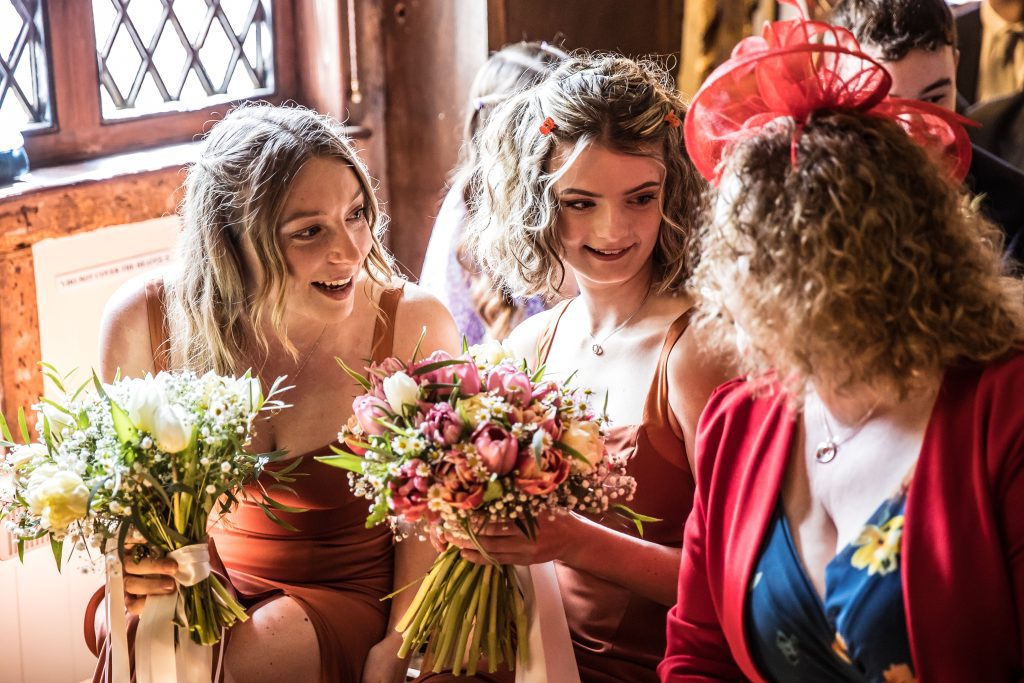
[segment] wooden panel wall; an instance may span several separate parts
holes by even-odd
[[[684,0],[579,0],[556,2],[549,0],[488,0],[489,22],[489,47],[493,51],[508,43],[523,40],[545,40],[555,43],[564,40],[565,47],[619,52],[629,56],[672,55],[678,58],[682,25]]]
[[[390,200],[386,208],[392,219],[391,248],[407,274],[418,276],[431,227],[445,188],[445,179],[456,161],[460,144],[464,109],[473,75],[487,57],[487,4],[479,0],[386,0],[383,4],[383,36],[386,58],[386,116],[388,188]]]

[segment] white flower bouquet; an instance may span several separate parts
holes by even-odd
[[[258,381],[247,373],[239,378],[176,372],[136,379],[119,379],[105,386],[95,377],[59,402],[43,398],[36,408],[38,438],[32,443],[23,410],[17,418],[24,444],[15,444],[6,422],[1,425],[9,452],[0,466],[10,477],[7,492],[0,492],[0,513],[10,514],[9,524],[22,555],[25,541],[49,536],[59,568],[65,541],[106,554],[115,547],[122,562],[131,529],[147,541],[134,547],[132,553],[171,554],[182,566],[197,556],[206,567],[184,582],[180,579],[173,617],[197,645],[217,644],[226,628],[247,618],[243,608],[217,575],[210,573],[205,549],[211,517],[229,512],[243,494],[243,486],[266,472],[285,484],[294,465],[272,472],[264,467],[283,453],[251,454],[244,451],[252,436],[254,419],[261,410],[284,407],[275,397],[281,391],[280,378],[265,397]],[[274,502],[265,488],[258,503],[279,524],[274,509],[300,511]],[[65,381],[48,365],[45,374],[63,392]]]

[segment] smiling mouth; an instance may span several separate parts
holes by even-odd
[[[597,258],[607,260],[613,260],[618,258],[630,251],[634,247],[632,245],[618,249],[599,249],[585,245],[586,250]]]
[[[351,285],[352,281],[351,277],[348,278],[328,281],[315,281],[311,284],[316,288],[326,292],[341,292]]]

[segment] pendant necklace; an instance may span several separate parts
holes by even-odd
[[[603,345],[614,335],[633,319],[643,308],[650,294],[651,287],[649,286],[637,309],[617,326],[600,341],[596,339],[592,331],[588,331],[588,335],[592,341],[591,350],[595,356],[601,356],[605,353]]]
[[[836,439],[826,417],[826,409],[824,404],[819,398],[821,421],[828,435],[827,439],[817,445],[815,453],[815,460],[820,464],[827,464],[833,461],[837,456],[839,447],[853,439],[859,433],[874,414],[880,402],[880,399],[870,408],[852,429],[848,435],[841,439]]]

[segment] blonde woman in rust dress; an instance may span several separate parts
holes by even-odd
[[[436,300],[397,278],[380,241],[384,223],[367,174],[337,122],[304,109],[255,106],[238,108],[210,131],[200,160],[189,169],[184,207],[184,226],[177,270],[163,279],[127,286],[107,305],[102,336],[102,374],[109,380],[118,368],[129,377],[171,368],[236,374],[252,367],[266,385],[279,375],[288,375],[290,408],[259,424],[252,447],[260,452],[285,448],[294,457],[324,454],[349,416],[357,387],[336,365],[336,356],[355,368],[390,355],[410,356],[423,328],[427,328],[423,348],[455,351],[459,342],[450,314]],[[423,574],[435,555],[429,545],[410,539],[394,546],[387,527],[365,529],[366,504],[351,494],[344,473],[305,456],[292,495],[276,495],[285,504],[309,508],[309,512],[281,516],[300,531],[289,531],[268,520],[257,506],[244,504],[212,530],[211,536],[231,582],[249,608],[250,619],[231,630],[223,662],[228,681],[403,681],[407,664],[396,657],[400,639],[387,624],[401,615],[411,595],[403,592],[392,603],[381,598]],[[164,559],[126,566],[129,610],[138,613],[146,595],[170,591]]]
[[[571,57],[541,83],[501,104],[480,136],[480,160],[471,179],[472,207],[469,229],[483,267],[500,278],[511,295],[523,297],[557,292],[567,271],[576,278],[581,295],[527,320],[512,332],[509,342],[521,356],[546,364],[548,376],[562,380],[575,371],[575,383],[593,389],[599,400],[608,394],[607,411],[612,420],[609,448],[631,455],[629,470],[639,483],[632,507],[663,521],[646,525],[644,538],[621,518],[590,519],[574,515],[543,521],[535,543],[516,530],[495,530],[482,544],[501,563],[527,565],[554,560],[580,677],[585,683],[653,681],[665,646],[665,615],[674,598],[683,527],[695,489],[690,460],[696,420],[711,390],[730,376],[728,370],[701,353],[688,325],[693,303],[683,287],[689,271],[685,247],[703,184],[684,152],[680,123],[686,107],[657,67],[616,56]],[[468,546],[462,553],[481,562],[478,551]]]

